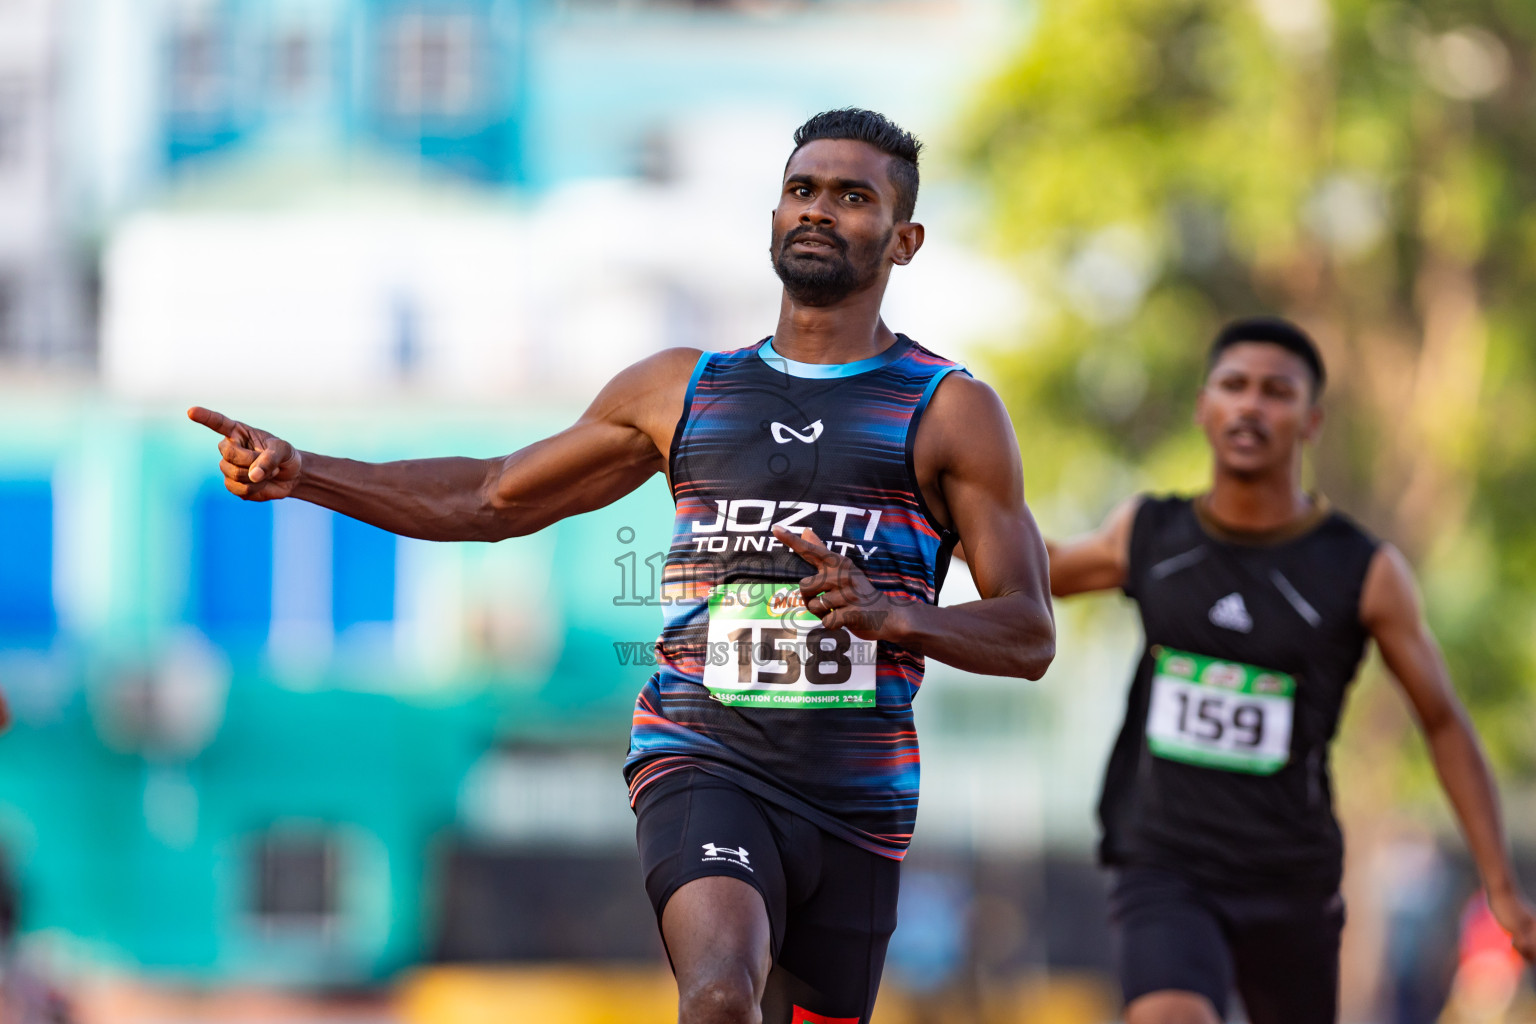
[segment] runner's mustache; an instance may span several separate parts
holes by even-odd
[[[796,241],[804,236],[813,234],[830,241],[837,246],[840,252],[846,253],[849,245],[841,235],[829,230],[821,230],[809,225],[801,225],[790,231],[785,237],[781,246],[781,251],[786,250]]]
[[[1226,435],[1230,436],[1239,431],[1246,430],[1254,433],[1264,440],[1268,440],[1269,432],[1266,426],[1258,420],[1245,418],[1239,420],[1226,430]]]

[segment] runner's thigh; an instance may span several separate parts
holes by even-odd
[[[1194,881],[1172,871],[1148,867],[1129,867],[1116,871],[1110,894],[1110,918],[1117,972],[1125,1005],[1154,992],[1191,992],[1207,999],[1219,1017],[1225,1017],[1233,980],[1233,961],[1217,915]]]
[[[1238,989],[1253,1024],[1333,1024],[1337,1020],[1340,940],[1345,917],[1342,899],[1336,894],[1327,897],[1301,896],[1286,899],[1272,898],[1263,912],[1249,912],[1229,927]]]
[[[799,856],[810,859],[809,865],[786,863],[792,894],[783,946],[770,976],[764,1002],[764,1024],[867,1024],[874,1005],[890,937],[895,929],[900,863],[856,846],[798,820],[783,854],[787,862]],[[799,869],[807,866],[818,869],[808,877]]]
[[[718,876],[736,878],[755,888],[761,895],[770,922],[772,950],[776,955],[785,934],[786,897],[784,873],[774,835],[760,804],[740,787],[698,769],[685,768],[659,778],[642,790],[636,803],[637,841],[647,891],[660,924],[670,898],[683,886],[699,878]]]

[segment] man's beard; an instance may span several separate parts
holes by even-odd
[[[851,250],[846,239],[832,231],[801,224],[773,242],[770,254],[774,269],[791,299],[799,305],[817,307],[833,305],[868,284],[878,273],[883,262],[883,254],[893,232],[888,231],[877,242]],[[820,235],[834,243],[837,251],[814,256],[791,253],[790,248],[796,240],[808,234]]]

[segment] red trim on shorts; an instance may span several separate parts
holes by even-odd
[[[860,1024],[862,1018],[837,1018],[825,1016],[806,1010],[796,1004],[792,1011],[791,1024]]]

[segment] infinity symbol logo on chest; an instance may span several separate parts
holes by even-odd
[[[821,435],[824,429],[823,422],[819,419],[809,425],[803,433],[774,420],[771,424],[771,433],[776,443],[783,444],[787,443],[792,439],[808,444],[814,444]]]

